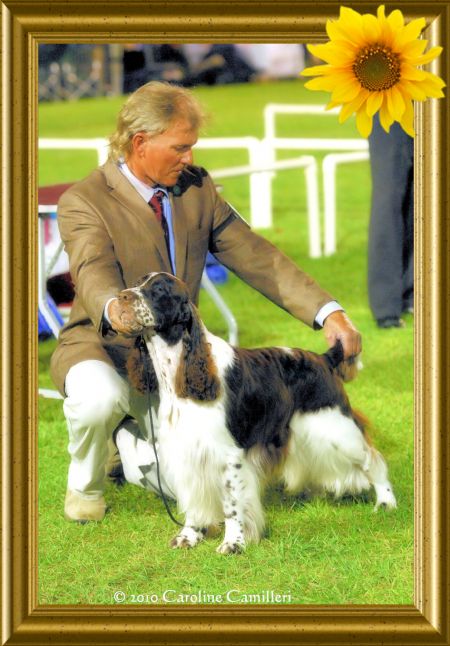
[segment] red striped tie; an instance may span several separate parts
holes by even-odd
[[[166,246],[168,253],[171,265],[173,272],[173,268],[170,250],[170,242],[168,226],[166,218],[164,214],[163,205],[162,201],[165,193],[161,190],[156,190],[153,195],[149,202],[149,204],[154,212],[157,220],[160,223],[163,230]]]

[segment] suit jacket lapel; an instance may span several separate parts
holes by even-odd
[[[162,228],[154,216],[150,207],[143,199],[119,169],[113,161],[108,161],[103,167],[103,169],[108,186],[112,189],[111,195],[120,202],[121,206],[129,212],[131,217],[138,219],[141,225],[142,231],[150,231],[150,234],[145,242],[150,248],[152,252],[156,252],[159,256],[163,268],[170,271],[170,263]]]

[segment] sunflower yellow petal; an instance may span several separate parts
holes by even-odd
[[[353,102],[351,102],[344,105],[341,110],[338,117],[338,120],[340,124],[344,123],[356,110],[353,106]]]
[[[385,9],[384,5],[380,5],[377,10],[377,18],[379,26],[381,39],[385,44],[385,38],[391,35],[391,31],[386,19],[385,13]]]
[[[368,115],[372,117],[380,108],[383,101],[383,92],[371,92],[366,104],[366,108]]]
[[[390,93],[391,98],[393,114],[396,121],[400,121],[400,119],[405,111],[405,102],[403,98],[402,94],[399,90],[395,84],[394,87],[391,87],[391,95]],[[389,100],[389,94],[388,96],[388,102]]]
[[[346,84],[340,85],[333,91],[332,96],[332,101],[336,101],[340,103],[345,103],[353,100],[357,95],[360,91],[361,87],[357,81],[352,81]]]
[[[380,123],[385,131],[389,132],[390,127],[394,121],[389,112],[387,105],[387,97],[384,97],[383,103],[380,109],[379,113],[380,119]]]
[[[411,101],[406,103],[406,108],[401,120],[400,119],[400,124],[404,131],[412,137],[416,136],[415,135],[414,126],[414,109]]]
[[[341,30],[339,28],[336,21],[327,20],[326,26],[326,30],[330,40],[334,41],[339,40],[343,38],[343,34]]]
[[[350,29],[347,25],[340,25],[336,24],[336,33],[340,35],[334,39],[334,42],[340,41],[345,43],[347,47],[354,51],[358,51],[365,43],[364,35],[362,30],[354,31]]]
[[[348,103],[343,106],[339,115],[339,122],[344,123],[354,112],[358,111],[362,104],[366,101],[367,97],[370,93],[363,88],[354,100]]]
[[[314,56],[320,58],[322,58],[321,53],[323,50],[329,43],[325,43],[327,44],[307,44],[307,50]]]
[[[315,56],[325,61],[330,64],[337,66],[345,65],[351,63],[354,59],[354,53],[343,47],[336,46],[333,42],[329,42],[325,44],[313,45],[308,46],[309,51]]]
[[[403,58],[414,59],[422,54],[426,48],[428,41],[426,40],[414,40],[404,46],[402,50],[401,54]]]
[[[359,46],[364,44],[364,37],[362,25],[362,16],[357,12],[347,7],[341,7],[340,16],[338,21],[335,23],[336,29],[340,30],[345,38]]]
[[[336,66],[344,66],[353,63],[355,58],[355,52],[346,48],[333,43],[333,45],[329,47],[327,54],[329,58],[326,61]]]
[[[426,72],[418,69],[404,62],[401,67],[401,78],[413,81],[420,81],[426,79]]]
[[[368,115],[363,105],[358,111],[356,115],[356,124],[357,128],[361,135],[363,137],[367,138],[370,134],[372,130],[373,121],[371,116]]]
[[[443,79],[433,73],[429,72],[425,72],[426,76],[426,79],[432,81],[437,87],[441,88],[446,87],[446,85]]]
[[[307,47],[308,51],[314,56],[327,62],[327,56],[331,42],[324,44],[308,44]]]
[[[380,26],[378,21],[376,17],[371,14],[365,14],[362,16],[363,20],[363,31],[365,38],[368,43],[373,43],[378,41],[380,37],[381,33]]]
[[[400,91],[394,86],[387,92],[388,109],[394,120],[399,121],[404,112],[405,108],[405,103],[402,95]]]
[[[339,30],[336,26],[336,22],[331,20],[327,20],[326,25],[326,31],[329,38],[331,40],[337,39],[341,34]]]
[[[424,18],[420,18],[414,20],[409,23],[402,29],[397,32],[395,36],[393,44],[394,48],[400,51],[406,43],[416,39],[420,34],[426,25],[426,22]]]
[[[442,98],[445,96],[441,89],[440,85],[431,79],[426,79],[418,84],[421,90],[426,91],[427,96],[433,98]]]
[[[350,76],[345,75],[335,74],[329,75],[316,77],[307,81],[303,86],[309,89],[327,91],[331,92],[337,89],[349,84],[352,80]]]
[[[395,32],[403,28],[404,24],[404,18],[402,12],[397,9],[392,11],[387,18],[387,21],[392,30]]]
[[[362,15],[349,7],[341,6],[340,11],[339,22],[344,22],[354,29],[362,28]]]
[[[337,84],[335,78],[327,76],[325,77],[321,77],[317,77],[310,80],[305,83],[304,87],[311,90],[322,91],[326,91],[330,92],[334,90]]]
[[[432,61],[442,53],[443,48],[439,46],[435,46],[437,47],[433,47],[424,54],[416,59],[415,64],[418,65],[424,65]]]
[[[407,96],[415,100],[422,101],[426,100],[426,93],[421,89],[419,84],[410,82],[411,81],[403,80],[399,84],[399,89],[401,89],[403,96]]]
[[[380,23],[380,37],[379,42],[386,46],[390,49],[392,49],[393,33],[391,28],[387,21],[382,22],[384,23]]]
[[[320,76],[328,74],[334,71],[330,65],[322,64],[323,65],[312,66],[304,69],[299,73],[304,76]]]
[[[330,39],[333,43],[346,48],[356,53],[360,45],[358,40],[356,43],[354,37],[353,37],[342,30],[336,22],[328,20],[326,24],[326,30],[328,35]]]

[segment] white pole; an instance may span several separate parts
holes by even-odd
[[[346,153],[332,153],[325,156],[322,163],[323,183],[324,209],[324,220],[325,234],[324,251],[326,256],[333,255],[336,251],[336,168],[338,164],[365,161],[369,159],[369,151],[360,152]]]

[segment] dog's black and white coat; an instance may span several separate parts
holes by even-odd
[[[145,329],[144,338],[154,368],[160,399],[158,414],[158,439],[161,470],[175,495],[181,512],[185,517],[185,525],[172,542],[172,547],[192,547],[201,541],[207,528],[225,521],[225,538],[217,551],[225,554],[240,551],[246,543],[260,540],[264,525],[261,491],[265,483],[274,479],[282,480],[290,493],[307,490],[332,492],[337,498],[347,494],[356,494],[374,487],[376,496],[376,506],[395,507],[396,503],[383,457],[368,441],[362,416],[352,410],[339,373],[343,366],[343,353],[340,343],[322,355],[298,349],[279,348],[245,349],[235,348],[207,331],[189,298],[186,286],[171,274],[157,273],[145,277],[138,286],[121,292],[120,299],[123,305],[131,308]],[[142,393],[151,389],[150,361],[142,361],[142,354],[129,360],[130,380]]]

